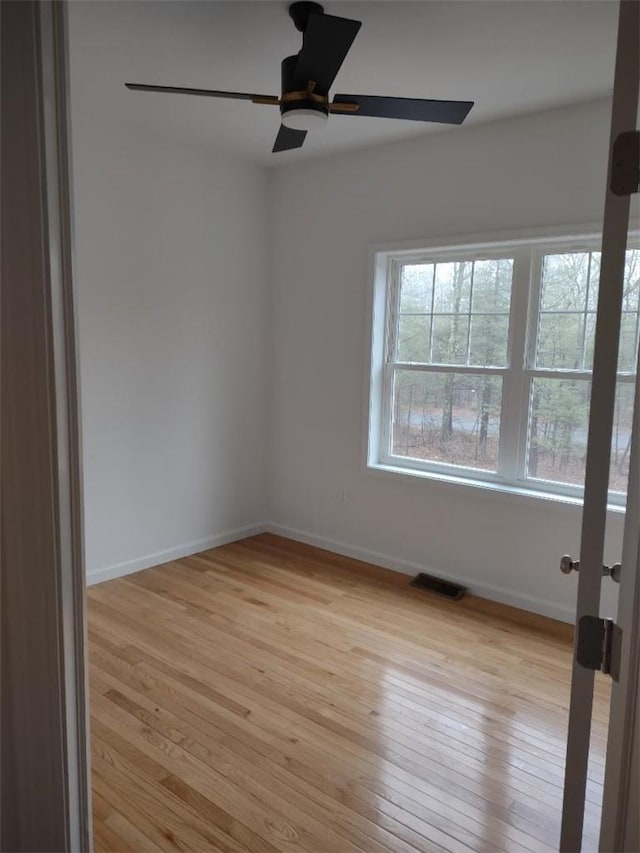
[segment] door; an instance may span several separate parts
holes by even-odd
[[[610,456],[614,410],[624,268],[631,198],[637,187],[637,164],[632,163],[638,140],[628,135],[636,130],[640,68],[640,0],[621,0],[620,4],[607,185],[604,216],[600,284],[593,370],[577,603],[576,634],[570,703],[561,838],[561,851],[577,851],[581,848],[595,672],[578,662],[579,627],[584,617],[599,617],[607,510]],[[620,606],[616,622],[622,632],[623,650],[619,678],[613,690],[604,796],[601,848],[605,850],[629,850],[621,821],[627,820],[624,798],[628,801],[631,766],[627,760],[633,723],[633,702],[638,689],[631,675],[634,665],[637,674],[638,573],[640,530],[640,412],[637,384],[625,529]]]

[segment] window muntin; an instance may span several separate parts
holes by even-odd
[[[382,372],[381,425],[377,463],[449,474],[579,496],[583,485],[600,263],[598,240],[534,242],[416,254],[387,254],[385,359]],[[636,243],[627,251],[610,481],[613,501],[621,500],[626,483],[640,315],[640,251]]]

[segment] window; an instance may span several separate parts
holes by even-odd
[[[425,472],[578,496],[584,484],[590,391],[600,267],[599,241],[593,237],[405,252],[377,252],[369,464]],[[610,481],[611,499],[620,501],[626,489],[639,326],[640,248],[636,240],[627,251]]]

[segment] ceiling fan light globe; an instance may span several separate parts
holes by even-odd
[[[328,115],[316,109],[300,108],[287,110],[281,117],[282,124],[292,129],[304,131],[310,131],[319,129],[327,125]]]

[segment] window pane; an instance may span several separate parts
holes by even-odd
[[[637,311],[640,287],[640,249],[628,249],[626,253],[625,273],[624,282],[624,299],[623,310],[627,311]]]
[[[586,310],[588,273],[589,267],[589,253],[585,252],[547,255],[544,257],[542,284],[541,305],[541,311],[582,311]]]
[[[598,292],[599,287],[601,252],[595,252],[591,254],[591,265],[589,281],[589,286],[588,309],[594,311],[597,309]]]
[[[560,378],[533,378],[532,383],[529,424],[529,437],[527,457],[527,477],[583,487],[585,478],[591,381]],[[610,478],[610,489],[625,492],[627,483],[634,387],[634,383],[618,382],[616,392]]]
[[[493,376],[399,370],[395,374],[393,404],[392,451],[394,455],[473,468],[495,471],[497,466],[502,384],[502,378]]]
[[[621,323],[619,345],[618,372],[634,372],[636,368],[637,352],[636,337],[637,313],[623,313],[621,317]]]
[[[597,306],[601,253],[577,252],[544,256],[543,276],[536,356],[536,367],[592,370],[595,327],[595,310]],[[629,249],[626,253],[623,298],[623,312],[621,324],[619,370],[626,373],[635,370],[636,358],[636,323],[640,286],[640,249]]]
[[[433,339],[432,362],[444,364],[467,364],[467,344],[469,324],[469,315],[457,316],[446,315],[433,317]]]
[[[514,261],[508,257],[499,259],[407,264],[402,266],[400,273],[400,291],[396,349],[394,360],[414,363],[495,366],[507,366],[509,318]]]
[[[582,369],[583,363],[583,326],[585,319],[584,314],[568,313],[541,313],[539,320],[536,367],[547,368]]]
[[[401,286],[400,313],[430,313],[431,309],[434,268],[432,264],[420,264],[418,265],[403,265],[401,272]]]
[[[474,265],[473,281],[472,313],[508,313],[510,309],[513,269],[513,261],[509,259],[494,259],[488,260],[476,261]]]
[[[448,263],[437,263],[435,271],[435,284],[434,313],[468,313],[471,284],[472,262],[452,262]]]
[[[398,360],[408,362],[427,362],[429,359],[430,315],[401,315],[399,319],[398,338],[398,351],[397,356]]]
[[[592,370],[593,362],[595,338],[596,314],[594,313],[588,313],[586,316],[585,341],[585,347],[584,368],[587,370]]]
[[[506,366],[507,362],[509,322],[509,315],[475,315],[471,315],[470,351],[469,360],[470,364],[478,366]]]
[[[527,475],[533,478],[568,484],[583,485],[585,472],[590,382],[585,380],[533,378],[530,405]]]

